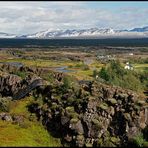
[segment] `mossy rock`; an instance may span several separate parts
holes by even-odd
[[[37,121],[37,117],[35,113],[32,113],[29,117],[29,121],[37,122],[35,121]]]
[[[42,108],[44,111],[48,110],[48,105],[46,104],[45,103],[42,107]]]
[[[140,106],[138,105],[134,105],[134,109],[139,110],[140,110]]]
[[[126,94],[122,93],[118,95],[119,98],[123,100],[126,99],[127,99],[128,95],[129,94]]]
[[[105,141],[103,146],[106,147],[115,147],[117,146],[110,141]]]
[[[110,132],[108,131],[107,130],[104,134],[105,137],[109,137],[110,139]]]
[[[0,112],[3,111],[1,112],[5,111],[3,112],[7,111],[5,112],[9,111],[10,107],[10,104],[11,100],[7,98],[1,98],[0,96]]]
[[[77,135],[76,139],[79,141],[84,140],[84,135],[82,134],[78,135]]]
[[[107,110],[108,109],[108,105],[105,103],[103,103],[98,106],[103,110]]]
[[[147,141],[143,143],[143,147],[148,147],[148,141]]]
[[[88,147],[92,147],[94,146],[90,143],[86,143],[85,146]]]
[[[116,147],[116,145],[111,141],[110,137],[107,137],[107,138],[103,140],[102,138],[98,139],[97,143],[97,147]]]
[[[99,138],[97,142],[97,147],[102,147],[103,145],[103,139],[101,138]]]
[[[96,119],[92,119],[92,123],[96,126],[97,129],[101,129],[103,127],[103,123]]]
[[[144,137],[143,139],[143,134],[142,133],[138,133],[136,136],[131,139],[131,141],[135,146],[142,147],[145,141]]]
[[[75,112],[75,111],[73,106],[69,106],[65,108],[66,112],[69,113]]]
[[[57,103],[53,102],[51,108],[51,110],[56,110],[58,107]]]
[[[67,101],[68,105],[72,105],[73,101],[74,103],[74,98],[68,98]]]
[[[126,120],[131,121],[132,120],[130,114],[128,113],[124,113],[124,116]]]
[[[114,104],[118,104],[117,103],[116,99],[110,98],[112,99],[108,99],[109,102],[114,105]]]
[[[111,137],[111,142],[115,143],[113,144],[118,144],[120,140],[120,139],[115,137]]]
[[[142,106],[146,104],[146,102],[142,100],[138,100],[140,101],[137,101],[137,105]]]
[[[80,120],[77,118],[72,118],[70,121],[70,123],[74,124],[72,123],[76,123]]]
[[[75,112],[72,113],[69,113],[69,116],[72,118],[78,118],[79,116],[80,115]]]

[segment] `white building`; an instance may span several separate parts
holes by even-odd
[[[124,69],[133,70],[133,66],[130,64],[128,63],[130,62],[127,62],[124,68]]]
[[[131,56],[135,55],[133,53],[129,53],[130,57]]]

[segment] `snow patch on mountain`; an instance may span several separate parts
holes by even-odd
[[[56,30],[50,29],[43,31],[38,32],[33,34],[19,35],[10,34],[6,33],[1,33],[0,31],[0,38],[68,38],[72,37],[77,38],[85,38],[94,37],[99,38],[118,37],[133,38],[144,37],[148,37],[148,25],[147,27],[139,28],[135,28],[131,30],[122,29],[120,30],[115,30],[111,28],[99,28],[81,29],[69,29],[65,30],[57,29]]]

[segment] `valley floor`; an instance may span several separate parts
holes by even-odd
[[[75,50],[65,49],[60,50],[52,49],[18,49],[0,49],[0,79],[1,83],[0,94],[0,146],[38,146],[55,147],[75,145],[78,146],[102,146],[108,144],[107,146],[118,146],[122,145],[122,140],[124,134],[128,137],[125,133],[116,132],[121,125],[116,118],[122,118],[123,125],[127,126],[127,122],[129,127],[133,125],[138,129],[148,126],[148,122],[145,117],[147,107],[148,81],[147,75],[148,73],[148,53],[145,49],[144,52],[140,50],[140,47],[132,50],[133,51],[127,49],[119,50],[115,48],[109,49],[102,49],[95,47],[89,47],[93,50],[86,50],[85,47],[79,47]],[[25,97],[18,100],[12,99],[15,92],[29,86],[36,76],[47,82],[45,86],[37,87],[29,92]],[[147,137],[139,136],[135,143],[140,146],[148,146]],[[100,139],[96,138],[96,134],[100,133],[100,129],[104,129],[104,123],[106,127],[112,125],[112,129],[108,130]],[[90,128],[91,141],[86,131],[82,129],[80,122]],[[29,111],[28,105],[29,106],[38,104],[40,112],[36,111],[35,105],[33,106],[34,112]],[[133,66],[133,70],[126,70],[124,67],[128,61]],[[48,115],[53,125],[52,130],[60,132],[56,134],[50,131],[51,127],[47,117]],[[135,123],[140,121],[144,124],[139,128]],[[135,101],[129,99],[131,94],[134,94]],[[60,133],[63,128],[66,129],[61,137]],[[63,123],[58,117],[64,116]],[[117,87],[117,98],[114,87]],[[125,146],[129,140],[125,139]],[[68,126],[72,123],[72,129]],[[113,114],[117,112],[117,117]],[[47,124],[43,122],[47,119]],[[10,96],[11,100],[10,102],[8,101]],[[37,120],[39,115],[41,119]],[[61,127],[58,130],[59,123]],[[87,119],[89,115],[91,119]],[[58,123],[54,123],[56,119]],[[117,127],[113,126],[117,123]],[[124,116],[121,117],[122,112]],[[102,137],[108,137],[106,139]]]

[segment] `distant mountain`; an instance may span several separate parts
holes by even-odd
[[[120,37],[127,38],[135,38],[144,37],[148,37],[148,25],[147,27],[139,28],[135,28],[131,30],[124,29],[118,30],[114,30],[110,28],[101,29],[99,28],[81,29],[77,29],[59,30],[53,30],[47,29],[49,30],[42,31],[32,34],[21,35],[17,35],[5,33],[0,33],[0,38],[115,38],[113,37],[122,38]]]
[[[48,38],[63,37],[77,37],[92,36],[98,36],[104,34],[113,34],[115,33],[113,29],[104,29],[90,28],[92,29],[87,29],[75,30],[77,29],[69,30],[70,29],[66,30],[61,30],[51,31],[45,30],[47,31],[38,32],[34,34],[29,35],[25,35],[29,38]]]
[[[0,32],[0,38],[15,38],[16,36],[17,35],[11,34]]]
[[[129,31],[132,32],[148,32],[148,26],[141,28],[135,28]]]

